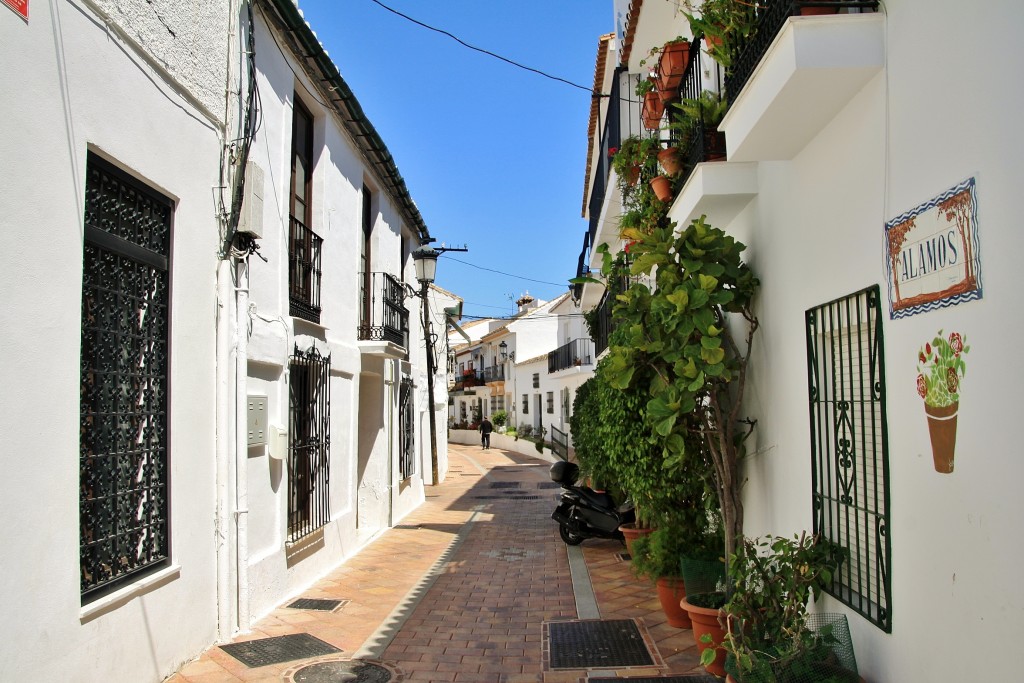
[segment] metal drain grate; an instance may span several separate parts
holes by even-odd
[[[618,620],[589,620],[562,622],[552,622],[548,623],[549,659],[551,669],[576,669],[599,668],[606,669],[641,666],[653,666],[655,662],[635,621],[630,619]]]
[[[299,598],[286,607],[292,609],[332,612],[349,602],[349,600],[321,599],[308,598]]]
[[[513,488],[519,488],[521,483],[516,481],[498,481],[490,483],[490,488],[494,489]]]
[[[631,556],[628,552],[624,552],[615,554],[615,558],[620,562],[631,562]]]
[[[688,675],[659,677],[631,677],[627,678],[611,677],[588,677],[588,682],[606,681],[623,680],[627,680],[631,683],[721,683],[721,679],[708,674],[692,674]]]
[[[300,633],[223,645],[219,648],[250,668],[254,668],[291,661],[331,654],[340,653],[342,650],[308,634]]]
[[[326,661],[304,666],[294,672],[291,679],[295,683],[335,683],[339,681],[345,681],[351,683],[387,683],[392,680],[393,676],[392,672],[383,666],[374,663],[359,661]]]

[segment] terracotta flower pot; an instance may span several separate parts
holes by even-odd
[[[801,7],[800,12],[800,16],[814,16],[832,14],[838,13],[839,9],[838,7]]]
[[[660,201],[665,202],[671,201],[672,197],[672,191],[671,180],[666,176],[660,175],[651,180],[651,186],[657,197]]]
[[[680,85],[687,66],[689,62],[689,54],[690,46],[689,42],[684,41],[665,45],[661,53],[658,69],[660,89],[677,91]]]
[[[650,91],[644,94],[642,113],[643,124],[647,130],[656,130],[660,127],[660,123],[664,113],[665,105],[661,100],[657,91]]]
[[[654,528],[637,528],[635,524],[630,523],[621,525],[619,529],[623,534],[628,553],[633,556],[633,541],[641,536],[648,535],[653,532]]]
[[[715,128],[704,132],[704,148],[706,161],[721,161],[726,160],[726,146],[724,133]]]
[[[639,180],[640,176],[640,164],[634,164],[629,168],[628,175],[628,186],[635,186]]]
[[[682,606],[682,600],[686,597],[683,579],[676,577],[663,577],[656,580],[658,595],[669,625],[676,628],[691,628],[691,620],[687,612]]]
[[[927,416],[935,470],[940,473],[952,473],[954,468],[954,456],[956,437],[958,406],[958,401],[949,406],[941,407],[935,407],[925,404],[925,411]]]
[[[675,147],[669,147],[659,152],[657,156],[659,162],[667,175],[673,176],[679,173],[681,169],[681,165],[679,157],[679,150]]]
[[[726,650],[720,645],[724,641],[725,631],[720,624],[720,618],[725,619],[725,613],[720,609],[714,609],[699,607],[691,604],[684,598],[681,605],[688,613],[699,653],[703,653],[707,649],[713,647],[717,649],[714,661],[705,668],[709,673],[721,677],[726,675],[724,666],[726,657]],[[709,634],[711,638],[711,643],[701,642],[704,634]]]

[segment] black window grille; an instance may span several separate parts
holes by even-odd
[[[289,261],[290,315],[308,320],[315,323],[320,323],[321,305],[320,295],[321,285],[321,253],[323,240],[299,220],[293,217],[290,222]]]
[[[554,413],[554,392],[546,392],[546,411],[549,415]]]
[[[409,327],[409,311],[405,305],[405,289],[402,282],[388,273],[376,272],[359,274],[362,295],[361,318],[357,333],[358,340],[385,340],[408,349]]]
[[[416,465],[414,443],[415,427],[413,405],[413,383],[411,378],[401,378],[399,394],[399,430],[400,434],[399,463],[399,474],[402,479],[406,479],[416,474]]]
[[[80,586],[83,605],[170,563],[168,482],[168,450],[169,266],[173,202],[92,153],[88,155],[85,195],[80,377]]]
[[[529,398],[528,394],[523,394],[522,399],[522,414],[527,415],[529,412]]]
[[[307,351],[300,351],[297,346],[290,360],[290,418],[288,467],[289,475],[288,540],[293,542],[319,529],[329,521],[330,513],[329,499],[330,463],[330,394],[329,390],[330,356],[322,357],[314,347]]]
[[[869,288],[806,311],[812,465],[814,531],[848,550],[849,555],[834,577],[829,592],[887,632],[891,632],[891,555],[888,450],[885,381],[879,286]]]
[[[539,388],[540,384],[540,378],[539,380],[540,374],[538,373],[533,373],[532,378],[532,384],[533,388]]]

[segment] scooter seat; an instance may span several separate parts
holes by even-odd
[[[605,492],[598,492],[582,486],[579,490],[581,496],[592,505],[609,510],[615,510],[615,504],[611,495]]]

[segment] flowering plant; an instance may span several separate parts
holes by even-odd
[[[939,330],[936,336],[930,343],[926,343],[919,351],[917,368],[918,374],[916,381],[918,394],[925,400],[926,405],[934,407],[946,407],[958,402],[960,383],[966,372],[966,366],[963,356],[970,351],[970,346],[966,346],[964,336],[957,332],[951,332],[948,337],[943,337],[943,331]]]

